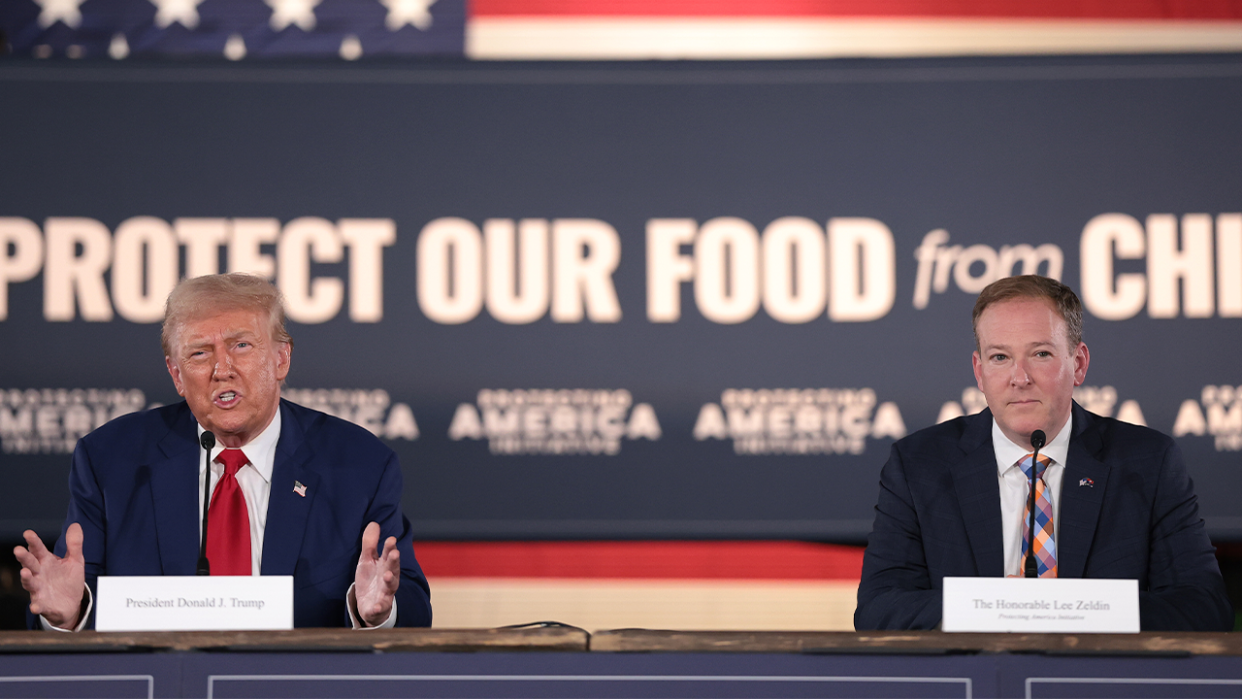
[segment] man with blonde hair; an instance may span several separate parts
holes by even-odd
[[[875,521],[865,554],[855,619],[857,629],[935,629],[941,622],[943,577],[1016,577],[1025,573],[1031,499],[1037,514],[1030,574],[1045,577],[1137,579],[1141,625],[1142,630],[1228,631],[1233,627],[1233,613],[1180,450],[1172,439],[1153,430],[1089,413],[1072,400],[1073,389],[1084,382],[1091,357],[1082,337],[1083,307],[1074,292],[1056,280],[1030,275],[1000,279],[981,292],[972,314],[977,347],[971,358],[977,383],[989,409],[922,430],[896,442],[882,471]]]
[[[263,278],[228,273],[184,280],[168,297],[162,334],[166,367],[183,402],[115,419],[78,441],[70,474],[70,507],[54,554],[30,530],[25,533],[27,547],[16,547],[22,583],[31,596],[32,625],[63,630],[90,628],[95,580],[101,575],[194,575],[198,564],[204,482],[200,444],[203,434],[213,434],[206,554],[212,574],[294,576],[294,626],[430,626],[431,614],[427,581],[415,559],[410,524],[401,511],[402,476],[396,455],[373,435],[356,425],[280,399],[280,388],[289,372],[293,342],[286,329],[281,294]]]

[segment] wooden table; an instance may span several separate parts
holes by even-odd
[[[741,699],[817,697],[1128,697],[1242,697],[1242,635],[1218,633],[1068,634],[949,634],[938,632],[708,632],[623,629],[588,633],[579,628],[553,627],[493,629],[401,629],[370,631],[319,629],[255,632],[104,633],[0,632],[0,696],[69,699],[80,697],[299,697],[303,699],[401,697],[451,699],[561,697],[616,699],[639,696],[651,699],[708,696]]]

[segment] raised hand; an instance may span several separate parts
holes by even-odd
[[[355,583],[355,595],[359,617],[369,626],[379,625],[387,619],[391,611],[395,594],[400,582],[400,555],[396,547],[396,537],[390,537],[385,541],[382,554],[376,554],[381,529],[377,522],[370,522],[364,531],[362,539],[362,550],[356,570]]]
[[[85,587],[84,568],[84,558],[82,553],[83,533],[80,524],[72,523],[65,532],[66,555],[62,558],[49,551],[33,531],[27,530],[23,534],[27,547],[16,546],[13,553],[23,568],[20,573],[22,587],[31,595],[30,609],[32,613],[43,616],[53,626],[64,629],[73,629],[78,625]]]

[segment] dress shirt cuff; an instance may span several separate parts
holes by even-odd
[[[347,608],[351,623],[353,629],[360,629],[365,630],[394,628],[397,616],[397,600],[394,598],[389,616],[384,622],[376,626],[367,626],[360,616],[357,609],[357,602],[355,592],[355,584],[351,584],[347,592]]]
[[[93,595],[89,587],[85,585],[85,590],[78,623],[74,629],[64,629],[54,626],[44,617],[40,614],[39,619],[42,629],[65,633],[82,631],[86,625],[93,607]]]

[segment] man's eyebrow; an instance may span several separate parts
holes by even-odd
[[[221,336],[227,340],[245,339],[252,340],[258,338],[260,335],[249,329],[243,328],[226,332]],[[209,335],[187,338],[184,342],[185,347],[197,347],[208,346],[212,344],[211,336]]]

